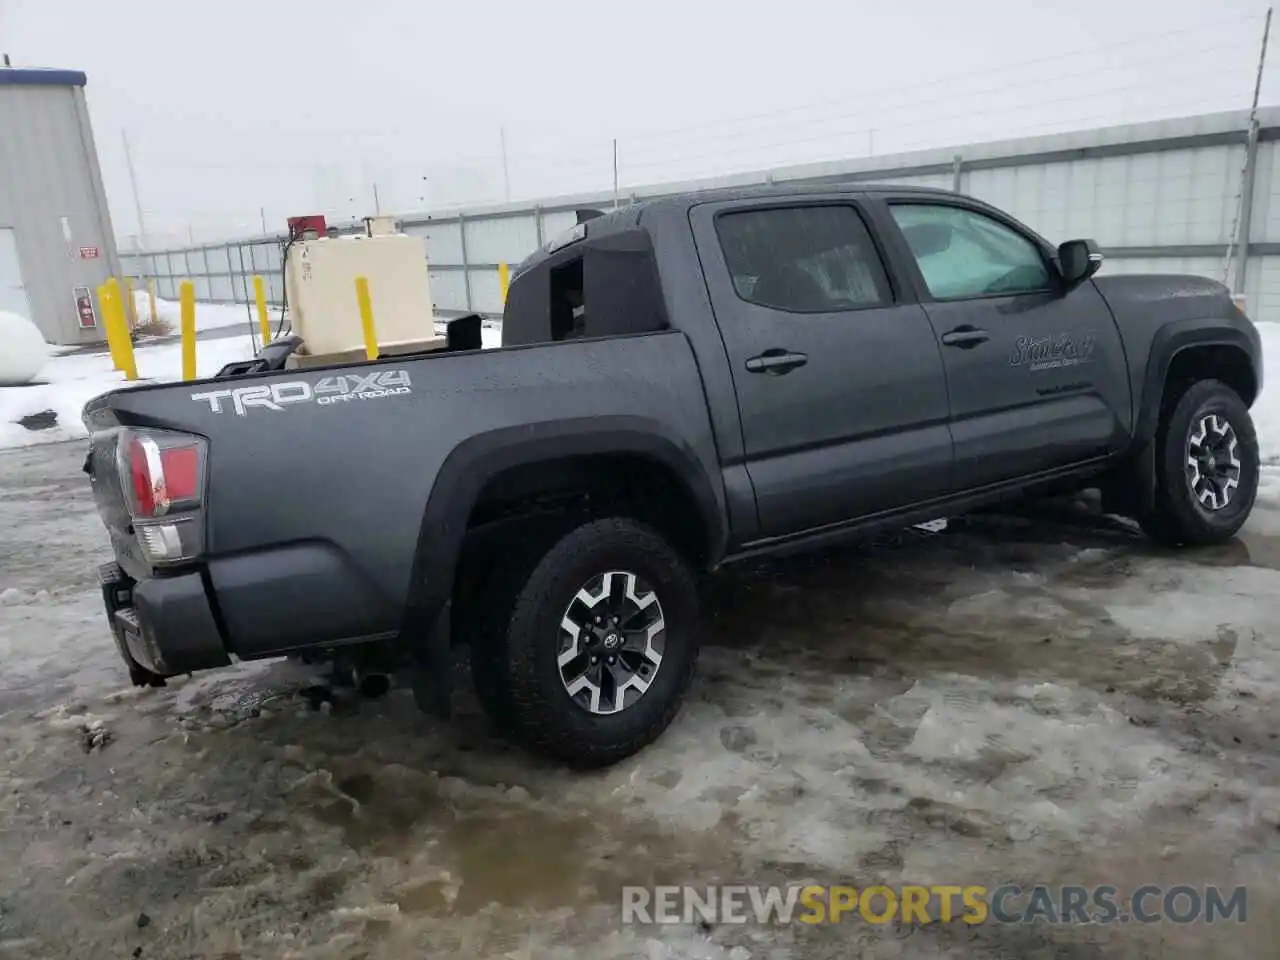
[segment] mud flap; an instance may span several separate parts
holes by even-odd
[[[452,600],[444,604],[431,626],[423,631],[413,650],[411,684],[416,706],[425,713],[446,720],[451,716],[453,665],[451,637]]]

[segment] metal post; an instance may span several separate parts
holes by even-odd
[[[1242,173],[1241,202],[1237,233],[1236,246],[1237,266],[1234,272],[1231,289],[1234,294],[1243,294],[1248,266],[1251,226],[1251,216],[1256,175],[1258,145],[1259,139],[1259,121],[1255,118],[1251,122],[1247,140],[1245,165]]]
[[[122,129],[122,137],[128,174],[132,190],[142,247],[149,248],[142,207],[139,194],[136,175],[131,153],[130,145],[126,130]]]
[[[473,307],[473,296],[466,235],[465,215],[459,214],[458,219],[465,296],[465,308],[468,313],[474,312]]]
[[[1247,263],[1259,125],[1257,114],[1273,12],[1272,8],[1268,7],[1265,18],[1247,132],[1245,165],[1241,173],[1241,184],[1235,218],[1229,238],[1223,265],[1223,283],[1227,282],[1239,250],[1239,267],[1231,278],[1233,292],[1239,294],[1243,292]]]
[[[537,247],[541,248],[545,242],[544,237],[543,210],[541,206],[537,205],[534,209],[535,226]]]
[[[956,153],[953,158],[953,169],[952,188],[953,192],[960,193],[961,189],[963,166],[962,154]]]
[[[619,194],[618,171],[618,153],[617,140],[615,137],[612,142],[613,152],[613,208],[618,210],[619,202],[618,198]]]

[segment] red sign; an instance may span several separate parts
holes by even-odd
[[[82,259],[97,259],[100,255],[100,249],[95,246],[81,246],[79,249],[79,257]]]
[[[73,288],[80,329],[92,329],[97,327],[95,307],[91,293],[88,287],[78,286]]]

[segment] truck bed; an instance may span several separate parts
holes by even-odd
[[[505,449],[590,424],[593,431],[662,436],[700,461],[710,477],[720,473],[707,408],[693,355],[683,334],[675,332],[449,353],[183,383],[151,384],[112,391],[88,403],[83,418],[93,434],[90,456],[104,474],[115,461],[116,427],[139,427],[192,433],[208,439],[204,555],[197,571],[218,599],[217,618],[227,650],[247,659],[311,645],[356,641],[399,631],[411,592],[434,586],[412,582],[421,572],[419,549],[459,538],[466,512],[431,530],[427,502],[446,485],[463,483],[447,470],[447,460],[462,456],[500,462]],[[154,578],[134,546],[118,483],[103,485],[98,501],[121,567],[135,580]]]

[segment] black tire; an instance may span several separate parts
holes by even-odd
[[[481,707],[499,733],[505,736],[519,736],[519,718],[511,701],[506,660],[507,630],[516,599],[533,569],[546,552],[565,531],[565,524],[538,522],[526,526],[505,542],[500,552],[486,554],[493,559],[479,575],[480,580],[470,602],[458,610],[458,622],[454,629],[454,637],[465,637],[468,644],[473,687]]]
[[[1249,411],[1237,393],[1224,383],[1216,380],[1201,380],[1190,385],[1163,409],[1155,440],[1155,492],[1153,510],[1138,518],[1144,533],[1158,542],[1171,546],[1199,546],[1223,543],[1231,539],[1244,524],[1254,504],[1259,478],[1259,453],[1256,433]],[[1218,417],[1217,424],[1227,424],[1236,438],[1235,455],[1239,462],[1237,485],[1225,495],[1225,503],[1215,508],[1203,503],[1194,489],[1188,466],[1189,443],[1201,430],[1202,423],[1209,417]]]
[[[695,575],[683,558],[653,529],[629,518],[608,518],[586,522],[559,538],[533,566],[509,603],[496,604],[489,610],[491,627],[479,662],[488,694],[505,725],[527,746],[577,769],[608,766],[631,756],[656,739],[674,719],[693,677],[699,646],[698,603]],[[570,695],[559,662],[563,617],[584,585],[610,571],[630,571],[656,597],[663,624],[661,659],[644,689],[629,703],[624,685],[617,688],[624,705],[614,713],[593,712]]]

